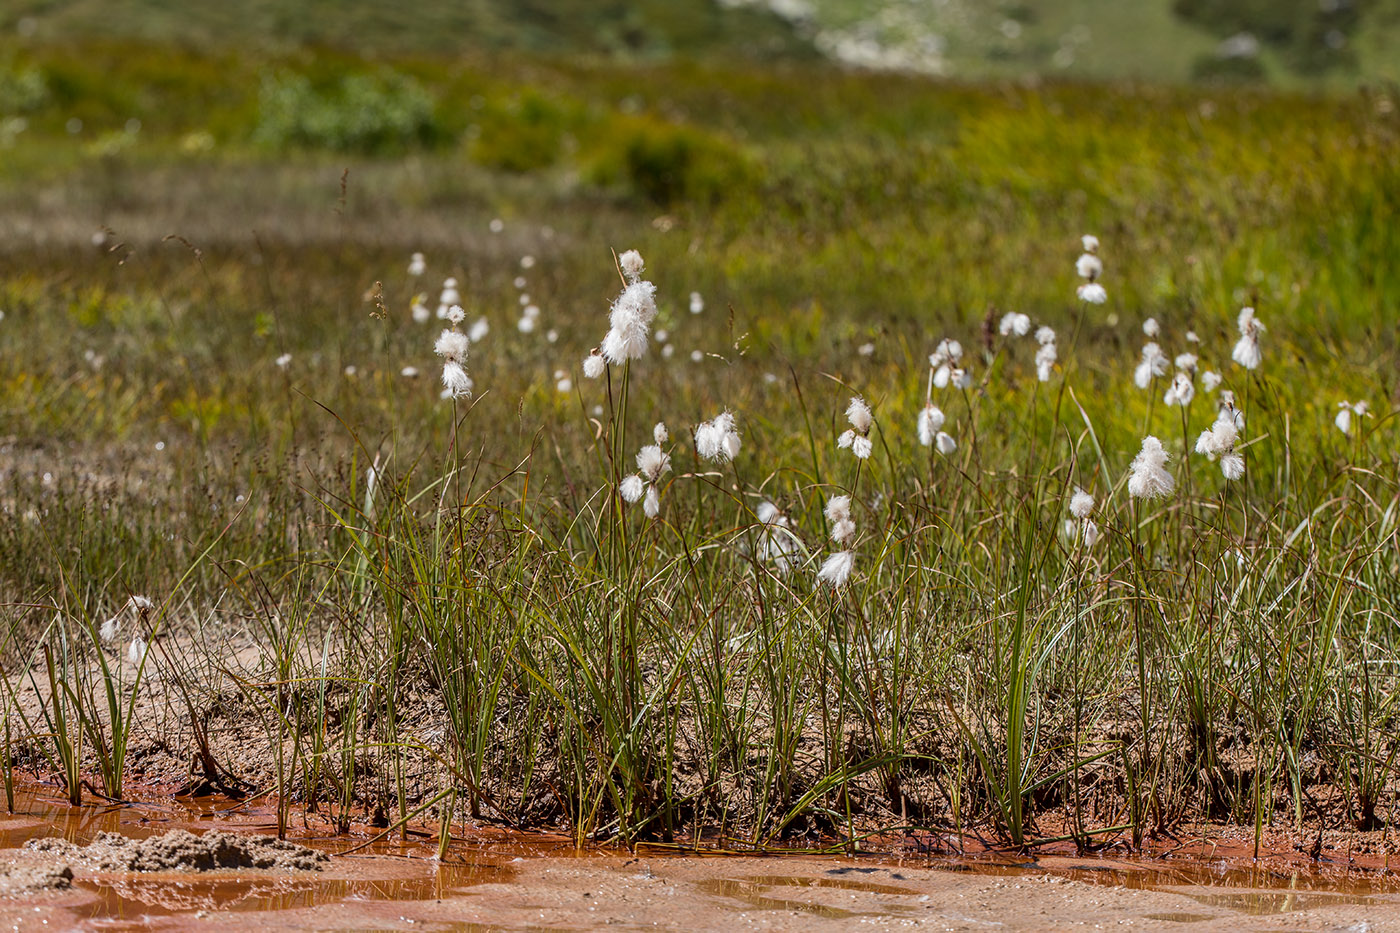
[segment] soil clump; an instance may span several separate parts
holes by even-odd
[[[223,869],[262,869],[284,871],[322,871],[331,859],[327,854],[287,841],[265,836],[249,836],[215,830],[200,835],[180,828],[160,835],[138,840],[118,833],[102,832],[88,846],[80,846],[56,836],[35,840],[25,845],[28,850],[83,863],[98,871],[150,872],[155,871],[211,871]]]

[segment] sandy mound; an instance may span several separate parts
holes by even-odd
[[[201,835],[178,829],[139,841],[116,833],[100,833],[94,842],[83,848],[57,837],[34,840],[27,844],[28,849],[86,863],[100,871],[205,871],[228,869],[321,870],[330,861],[327,854],[292,843],[265,836],[250,836],[214,831]]]
[[[68,865],[42,866],[11,865],[0,868],[0,897],[10,897],[44,891],[56,891],[70,889],[74,874]]]

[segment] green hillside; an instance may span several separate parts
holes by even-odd
[[[1133,78],[1161,81],[1216,80],[1344,85],[1400,79],[1400,0],[994,0],[636,0],[421,0],[409,15],[372,0],[239,0],[218,4],[189,4],[171,0],[15,0],[0,10],[0,33],[46,42],[72,38],[135,39],[208,47],[235,43],[275,49],[302,46],[329,46],[361,54],[442,54],[505,49],[643,59],[681,57],[774,60],[819,56],[861,67],[915,71],[962,78],[1008,77]]]

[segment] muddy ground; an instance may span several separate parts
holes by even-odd
[[[69,809],[42,788],[21,793],[14,816],[0,816],[0,928],[19,930],[571,930],[601,928],[627,930],[840,929],[1037,930],[1126,928],[1148,930],[1400,931],[1400,878],[1387,869],[1385,859],[1329,850],[1316,860],[1280,836],[1270,836],[1271,855],[1258,861],[1249,857],[1250,841],[1225,833],[1182,842],[1154,858],[986,851],[959,858],[946,845],[896,846],[866,857],[681,855],[659,848],[578,853],[561,837],[497,833],[455,840],[445,861],[436,860],[434,840],[422,833],[382,840],[363,851],[337,855],[371,838],[366,832],[348,839],[302,826],[293,842],[257,838],[269,829],[268,810],[219,798]]]

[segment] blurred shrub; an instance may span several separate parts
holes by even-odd
[[[50,97],[50,91],[43,72],[36,68],[15,66],[11,64],[0,63],[0,115],[9,115],[34,112],[47,103]]]
[[[561,103],[533,90],[526,90],[506,102],[494,102],[486,106],[475,129],[476,135],[470,150],[472,159],[485,167],[516,173],[524,173],[547,168],[558,161],[567,144],[569,131],[576,121],[570,110]]]
[[[327,87],[319,88],[303,75],[287,74],[265,78],[261,89],[258,122],[253,136],[257,142],[278,148],[302,147],[371,154],[391,152],[422,145],[430,145],[445,136],[436,118],[434,98],[415,79],[389,71],[378,75],[350,74]]]
[[[712,203],[755,182],[759,174],[757,167],[741,149],[721,136],[694,128],[648,119],[630,121],[611,134],[593,166],[592,181],[603,185],[621,187],[631,194],[663,207],[682,202]]]
[[[1199,55],[1192,63],[1192,79],[1198,81],[1221,82],[1258,82],[1266,79],[1267,73],[1263,65],[1257,58],[1238,56],[1221,56],[1215,54]]]

